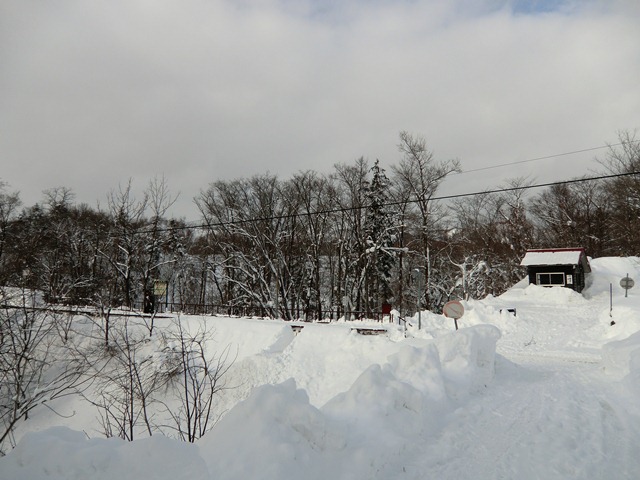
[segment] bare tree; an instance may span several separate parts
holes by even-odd
[[[508,195],[492,193],[486,193],[468,197],[452,202],[451,207],[456,235],[452,237],[453,248],[450,254],[454,264],[465,266],[460,271],[466,275],[466,293],[474,298],[480,298],[490,293],[495,295],[501,294],[522,278],[524,272],[519,265],[523,250],[534,244],[535,240],[534,229],[526,214],[528,209],[521,180],[511,184],[515,190]]]
[[[0,268],[0,284],[4,284],[7,280],[5,273],[5,246],[11,237],[11,225],[17,214],[21,203],[18,192],[10,193],[6,192],[7,184],[0,181]]]
[[[217,354],[210,351],[213,340],[214,332],[203,323],[192,329],[185,326],[179,317],[166,329],[152,339],[147,338],[145,326],[134,318],[126,318],[112,328],[111,343],[107,350],[97,348],[91,365],[99,371],[92,372],[96,377],[96,388],[83,397],[96,407],[103,434],[108,437],[117,437],[130,441],[141,435],[152,435],[157,432],[170,435],[175,434],[183,441],[193,442],[210,430],[217,419],[215,412],[216,398],[227,387],[225,376],[232,364],[229,346]]]
[[[150,436],[156,431],[153,414],[154,394],[165,385],[162,376],[156,375],[158,368],[154,363],[153,352],[146,349],[147,339],[139,325],[132,324],[130,317],[124,317],[123,321],[111,327],[109,347],[105,350],[97,349],[97,356],[91,364],[100,370],[94,373],[97,378],[95,396],[84,396],[90,403],[97,407],[103,432],[108,437],[117,437],[130,441],[134,440],[140,427]]]
[[[532,246],[534,240],[533,229],[533,225],[527,214],[527,189],[533,183],[530,179],[522,177],[520,178],[510,179],[503,188],[505,191],[496,197],[496,209],[499,217],[497,233],[498,237],[502,243],[506,245],[514,261],[520,261],[526,250]]]
[[[154,279],[158,280],[163,267],[175,262],[174,254],[163,255],[168,239],[161,227],[166,223],[165,216],[178,197],[170,192],[166,178],[163,176],[154,178],[149,184],[146,194],[151,212],[151,218],[149,224],[143,227],[144,231],[138,233],[144,243],[142,269],[141,273],[144,308],[145,313],[155,313],[155,298],[153,286]]]
[[[119,285],[119,289],[114,292],[112,301],[121,298],[125,306],[131,308],[134,304],[136,276],[140,271],[139,261],[143,253],[144,245],[136,231],[144,226],[144,217],[148,202],[148,197],[146,193],[141,200],[136,200],[133,195],[132,188],[132,182],[130,179],[125,187],[120,187],[118,191],[112,191],[108,199],[109,211],[115,226],[110,238],[111,242],[106,251],[100,251],[101,255],[108,261],[113,270],[114,286]]]
[[[425,138],[414,136],[404,131],[400,133],[400,142],[398,148],[402,156],[397,166],[392,167],[396,187],[400,198],[407,202],[406,206],[402,208],[405,218],[414,225],[411,234],[416,244],[405,244],[417,257],[414,265],[407,265],[408,268],[418,267],[423,268],[426,273],[426,284],[430,284],[430,266],[429,261],[431,257],[430,248],[434,240],[439,236],[438,231],[441,227],[441,223],[446,214],[441,205],[432,200],[441,184],[448,175],[460,171],[460,164],[458,160],[436,161],[432,152],[428,149]],[[428,309],[431,305],[431,299],[427,298],[426,305]]]
[[[604,184],[600,182],[580,182],[578,183],[552,186],[533,198],[530,204],[530,210],[535,219],[537,243],[542,246],[559,247],[585,247],[590,256],[598,257],[608,252],[610,245],[610,230],[609,225],[611,216],[615,214],[611,210],[603,188]]]
[[[295,248],[290,249],[287,256],[291,257],[297,254],[300,258],[297,279],[293,281],[297,288],[297,298],[302,302],[304,311],[306,316],[315,310],[318,320],[322,315],[322,308],[326,298],[331,297],[329,285],[323,284],[325,266],[323,261],[329,250],[330,227],[331,215],[328,211],[331,207],[331,202],[334,197],[334,190],[329,178],[319,175],[314,172],[304,172],[296,175],[286,184],[283,190],[283,197],[290,205],[290,210],[298,213],[299,234],[295,236],[296,241]],[[327,304],[332,304],[330,298]]]
[[[86,375],[87,364],[82,357],[75,355],[75,349],[68,343],[62,343],[57,335],[55,314],[37,305],[35,294],[21,292],[12,299],[8,299],[4,294],[1,302],[4,306],[0,311],[0,455],[15,444],[14,431],[19,422],[27,420],[34,409],[49,405],[53,400],[66,396],[78,394],[90,385],[93,378]]]
[[[360,312],[364,310],[366,299],[364,289],[366,277],[367,251],[365,224],[365,218],[367,201],[366,194],[369,183],[370,164],[362,156],[352,165],[341,164],[335,165],[336,201],[340,210],[335,223],[333,235],[335,239],[336,259],[338,264],[335,291],[348,318],[353,310]]]
[[[611,209],[610,220],[611,220],[610,231],[615,249],[615,254],[624,255],[640,255],[640,175],[636,174],[640,171],[640,141],[637,137],[637,132],[623,131],[618,134],[619,145],[609,147],[609,151],[604,159],[599,160],[608,173],[624,176],[607,181],[604,186]]]
[[[283,200],[281,184],[274,175],[260,175],[247,180],[238,180],[231,182],[215,182],[195,200],[205,220],[209,224],[208,237],[219,261],[217,270],[224,279],[225,300],[234,304],[255,307],[263,312],[271,312],[275,316],[283,315],[285,319],[290,319],[292,310],[295,302],[291,297],[294,286],[289,269],[287,254],[294,239],[290,219],[294,218],[295,206]]]
[[[170,428],[176,431],[183,441],[194,442],[206,434],[213,426],[217,419],[214,415],[215,398],[227,387],[225,376],[234,362],[230,358],[230,347],[228,346],[217,355],[211,354],[207,349],[207,344],[211,343],[214,333],[203,324],[193,331],[185,328],[179,316],[174,323],[175,327],[173,337],[169,336],[170,344],[176,346],[171,352],[176,360],[172,378],[179,398],[179,405],[177,409],[167,408],[173,420],[173,424]]]

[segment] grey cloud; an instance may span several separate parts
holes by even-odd
[[[640,32],[637,28],[639,12],[632,3],[589,4],[551,13],[523,15],[506,2],[340,2],[226,1],[143,2],[138,0],[93,2],[66,0],[53,5],[46,2],[20,2],[3,7],[0,34],[0,112],[1,179],[20,191],[26,204],[37,201],[41,190],[62,184],[73,189],[80,201],[94,203],[132,176],[140,189],[156,174],[165,174],[172,189],[182,194],[175,213],[193,218],[197,215],[189,200],[210,181],[271,171],[284,178],[301,169],[330,172],[333,164],[360,157],[380,158],[386,166],[397,160],[397,135],[401,129],[425,136],[439,158],[459,158],[466,169],[596,146],[615,139],[616,130],[639,128]],[[567,158],[560,169],[545,161],[474,176],[473,182],[462,177],[451,189],[488,188],[509,177],[527,173],[546,181],[586,173],[592,166],[592,154]]]

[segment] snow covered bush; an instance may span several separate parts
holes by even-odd
[[[77,394],[93,380],[86,376],[87,365],[82,357],[75,354],[75,350],[67,338],[58,335],[56,314],[27,303],[30,298],[24,297],[23,306],[17,307],[5,304],[0,310],[0,455],[15,445],[14,430],[20,422],[28,420],[31,411],[60,397]]]
[[[177,437],[185,441],[192,442],[201,437],[212,427],[216,419],[213,414],[216,398],[226,386],[224,376],[232,364],[228,347],[219,352],[209,351],[213,343],[214,330],[204,322],[185,322],[179,317],[150,337],[148,328],[142,319],[123,317],[112,325],[109,346],[104,350],[101,339],[93,350],[93,367],[97,387],[85,395],[85,399],[97,408],[102,433],[107,437],[116,437],[131,441],[140,436],[151,436],[158,433]]]
[[[167,338],[170,350],[170,365],[174,366],[167,379],[178,401],[165,404],[173,422],[167,429],[174,430],[183,441],[193,442],[205,435],[213,426],[217,419],[213,416],[215,401],[220,392],[226,388],[225,376],[233,363],[230,359],[230,346],[225,347],[223,351],[215,354],[206,349],[212,342],[214,331],[205,324],[198,324],[194,331],[185,326],[179,316],[174,322],[174,328]]]

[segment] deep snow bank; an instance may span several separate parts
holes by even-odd
[[[0,479],[57,480],[137,480],[149,478],[156,480],[173,480],[178,479],[205,480],[210,478],[205,463],[200,456],[196,446],[160,436],[155,436],[130,442],[118,439],[87,439],[85,433],[71,430],[64,427],[54,427],[42,432],[32,432],[25,435],[14,450],[0,460]]]
[[[225,392],[222,420],[195,447],[160,437],[128,443],[115,440],[90,440],[78,432],[56,429],[28,434],[14,451],[0,461],[0,478],[95,478],[99,479],[160,478],[273,479],[314,478],[639,478],[640,467],[633,448],[640,438],[640,407],[636,406],[640,386],[640,284],[625,297],[617,282],[627,273],[639,282],[637,259],[593,259],[593,273],[584,296],[566,289],[548,289],[520,284],[501,296],[466,302],[458,332],[452,321],[434,313],[422,312],[422,330],[418,331],[416,317],[405,340],[401,327],[389,326],[388,336],[366,337],[351,331],[356,324],[306,325],[297,336],[288,322],[266,320],[183,317],[183,321],[197,329],[202,321],[215,328],[214,350],[229,346],[238,357],[230,373],[229,386],[238,387]],[[76,416],[64,420],[42,412],[24,423],[32,432],[59,421],[96,436],[92,410],[79,410]],[[65,412],[83,408],[79,403],[65,404]],[[497,379],[493,379],[496,350],[499,354]],[[609,298],[610,286],[613,293],[613,310]]]
[[[336,395],[320,408],[313,406],[305,390],[299,389],[293,379],[274,385],[265,385],[255,388],[249,397],[235,406],[196,447],[158,436],[129,443],[112,439],[87,439],[84,433],[58,428],[27,434],[15,449],[0,461],[0,478],[62,479],[85,478],[125,480],[143,478],[173,479],[180,478],[268,479],[349,477],[360,478],[396,473],[396,458],[415,448],[416,442],[438,429],[442,413],[450,410],[472,392],[487,385],[493,377],[495,349],[500,333],[494,326],[482,325],[455,332],[432,341],[400,341],[397,349],[385,361],[368,366],[345,391]],[[323,356],[315,356],[315,362],[323,362]],[[298,339],[290,339],[292,347]]]
[[[602,353],[602,363],[605,370],[608,374],[623,378],[633,373],[640,374],[640,331],[623,340],[609,342],[603,346]]]
[[[359,376],[348,390],[337,395],[320,408],[312,406],[304,390],[297,389],[293,379],[277,385],[267,385],[257,388],[250,397],[230,411],[199,444],[213,477],[230,479],[259,478],[263,479],[300,478],[329,478],[333,476],[363,478],[394,468],[394,458],[413,447],[418,439],[438,429],[440,415],[452,407],[453,395],[459,399],[489,382],[493,376],[495,347],[500,334],[495,327],[484,325],[461,331],[419,346],[405,345],[385,363],[372,365]]]

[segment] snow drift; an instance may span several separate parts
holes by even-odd
[[[277,385],[265,385],[254,388],[248,398],[235,406],[198,444],[198,448],[158,436],[128,444],[120,440],[88,439],[85,434],[57,427],[40,433],[28,433],[16,449],[0,462],[0,478],[84,478],[90,470],[92,478],[138,479],[142,475],[155,478],[206,478],[203,458],[211,478],[242,479],[327,478],[328,474],[344,477],[345,472],[352,472],[353,476],[370,475],[393,464],[392,458],[413,445],[415,436],[424,437],[435,430],[441,413],[454,407],[453,401],[487,386],[494,374],[495,345],[500,335],[497,327],[480,325],[433,340],[413,341],[411,345],[384,339],[397,350],[382,364],[373,363],[360,374],[346,391],[338,394],[320,408],[311,405],[306,391],[298,388],[293,377]],[[380,342],[382,338],[365,338],[340,327],[344,341],[362,347]],[[327,453],[334,460],[326,466]],[[167,461],[173,466],[169,472],[166,467]]]
[[[464,302],[465,312],[457,332],[451,320],[430,312],[422,312],[422,331],[410,326],[406,334],[399,326],[386,324],[387,335],[363,336],[352,330],[363,323],[304,324],[297,336],[288,322],[251,319],[207,318],[215,325],[217,349],[230,345],[238,355],[227,380],[232,387],[219,400],[220,421],[195,446],[157,435],[129,443],[114,439],[99,439],[92,411],[78,402],[62,405],[76,414],[64,420],[44,411],[23,424],[18,446],[0,461],[0,478],[61,479],[85,478],[126,480],[144,478],[173,479],[292,479],[431,478],[454,479],[489,478],[551,479],[640,478],[640,458],[635,450],[640,438],[640,336],[640,288],[626,295],[616,284],[626,274],[640,279],[637,259],[593,259],[593,273],[583,296],[562,288],[549,289],[520,284],[500,297]],[[203,322],[201,318],[183,317],[184,322]]]

